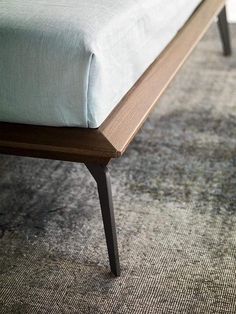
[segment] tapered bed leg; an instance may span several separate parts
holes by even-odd
[[[224,6],[218,17],[218,25],[222,42],[223,46],[223,51],[225,56],[230,56],[232,52],[231,48],[230,35],[229,31],[229,27],[227,19],[226,7]]]
[[[115,222],[113,206],[111,187],[110,178],[108,170],[106,166],[100,165],[96,165],[86,164],[86,166],[96,181],[97,183],[99,196],[101,207],[103,221],[107,245],[111,271],[115,276],[120,276],[120,269],[118,248],[117,241]]]

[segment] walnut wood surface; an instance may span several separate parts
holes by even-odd
[[[73,161],[95,161],[106,164],[112,157],[116,157],[113,146],[110,143],[102,134],[98,129],[91,130],[80,128],[66,128],[48,127],[6,123],[0,123],[0,152],[18,155]]]
[[[175,38],[129,92],[102,125],[97,129],[67,128],[46,127],[8,123],[0,123],[0,153],[44,158],[84,162],[92,162],[104,164],[108,163],[110,159],[118,157],[122,155],[131,141],[146,119],[148,115],[168,85],[208,28],[210,24],[224,6],[226,0],[205,0],[199,7]]]
[[[222,9],[225,4],[225,0],[205,0],[199,7],[184,27],[159,57],[145,73],[119,105],[106,120],[100,128],[103,134],[116,149],[118,155],[123,154],[129,144],[146,119],[152,109],[175,75],[207,30],[210,24]]]

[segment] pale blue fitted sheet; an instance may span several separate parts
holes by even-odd
[[[190,16],[201,0],[0,0],[0,121],[56,126],[72,126],[96,128],[100,125],[132,86],[176,34]]]

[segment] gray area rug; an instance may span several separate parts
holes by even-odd
[[[235,54],[230,58],[222,57],[220,43],[216,27],[212,27],[175,80],[123,158],[111,163],[111,171],[122,271],[122,276],[116,280],[109,275],[108,261],[100,210],[95,183],[83,165],[56,161],[0,156],[0,313],[143,313],[236,313],[236,61]],[[236,27],[232,25],[232,34],[236,40]]]

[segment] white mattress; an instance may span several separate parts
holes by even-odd
[[[0,121],[56,126],[71,126],[96,128],[100,125],[142,74],[173,38],[193,12],[201,0],[84,0],[0,0]]]

